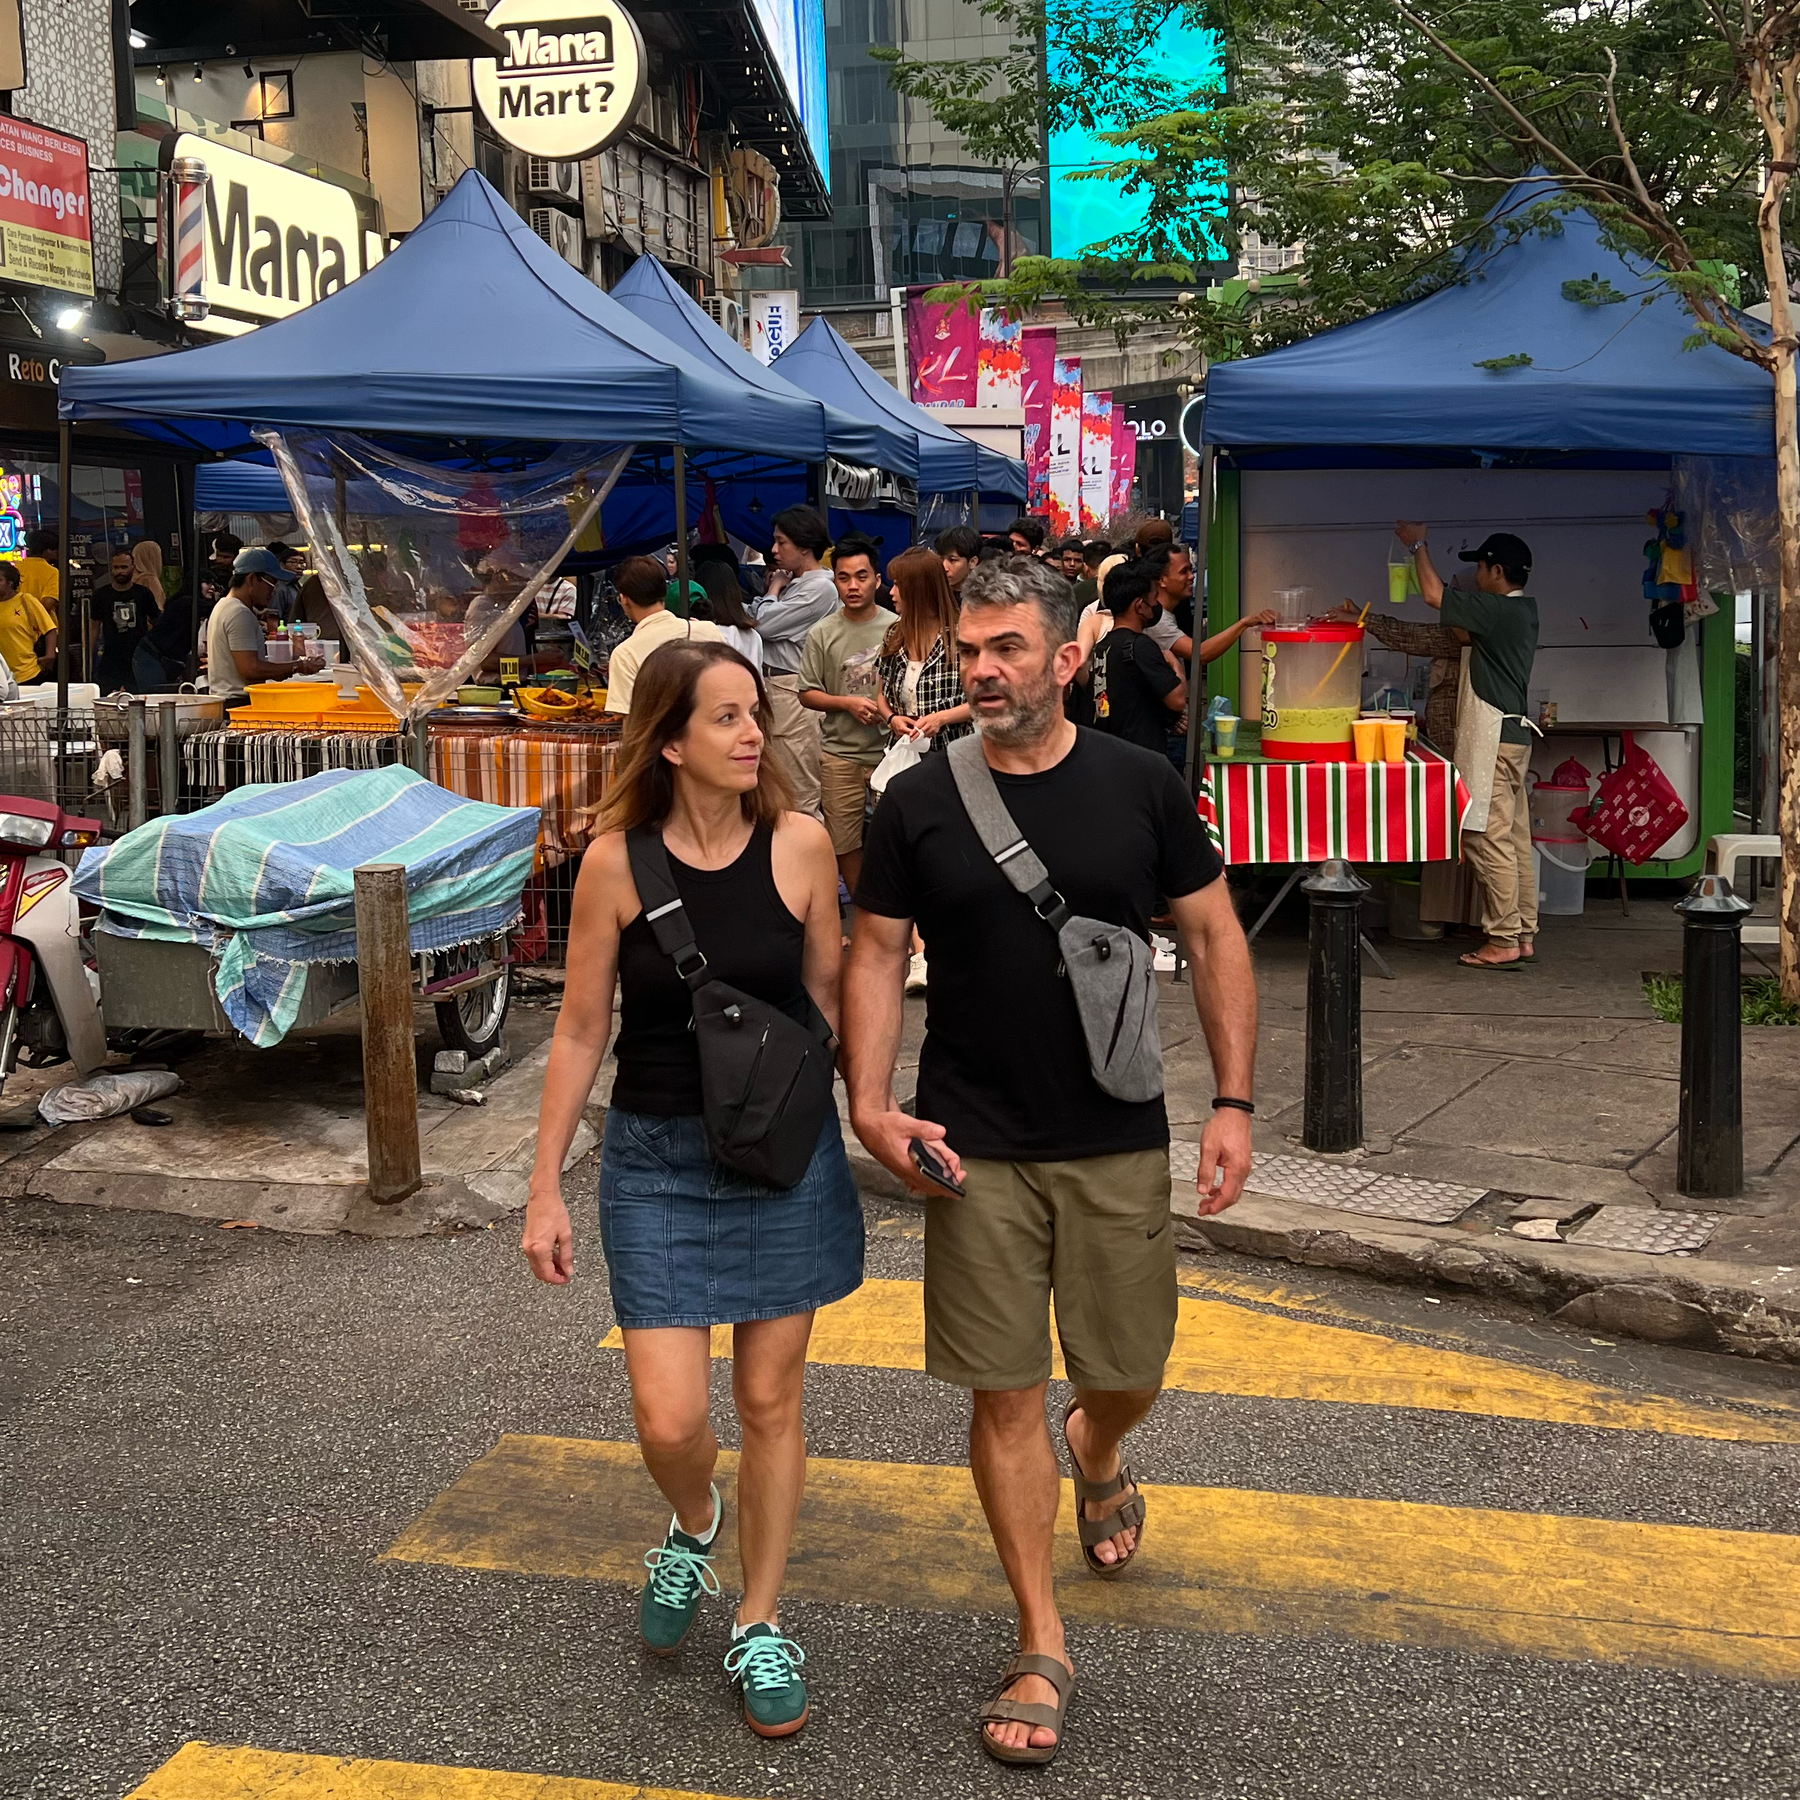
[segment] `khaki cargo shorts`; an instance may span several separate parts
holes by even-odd
[[[843,856],[861,850],[864,839],[865,814],[874,767],[825,751],[820,756],[820,781],[823,812],[834,855]]]
[[[924,1300],[927,1372],[946,1383],[987,1392],[1031,1388],[1052,1374],[1049,1307],[1054,1293],[1056,1327],[1070,1381],[1092,1390],[1142,1390],[1159,1388],[1173,1341],[1177,1315],[1177,1287],[1167,1148],[1058,1162],[965,1161],[966,1195],[927,1200]]]

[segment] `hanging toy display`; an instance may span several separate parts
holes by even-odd
[[[1678,648],[1683,641],[1688,617],[1686,606],[1698,598],[1691,553],[1687,543],[1685,516],[1682,511],[1666,506],[1645,515],[1654,535],[1644,546],[1646,561],[1642,590],[1650,606],[1650,628],[1657,643],[1666,649]]]

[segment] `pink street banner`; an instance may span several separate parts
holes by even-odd
[[[910,298],[907,309],[908,355],[911,372],[912,399],[922,407],[971,408],[976,404],[980,342],[979,317],[964,303],[930,303],[920,298]]]
[[[1095,534],[1103,530],[1110,516],[1112,480],[1113,436],[1115,417],[1111,391],[1090,392],[1083,394],[1081,433],[1081,476],[1079,492],[1079,526],[1083,534]]]
[[[1047,511],[1051,536],[1065,536],[1075,530],[1079,511],[1082,408],[1081,358],[1055,358],[1051,413]]]
[[[1007,320],[1003,312],[996,309],[984,309],[980,315],[977,393],[977,406],[984,408],[1019,409],[1023,403],[1024,348],[1022,322]]]
[[[1137,446],[1137,431],[1115,410],[1111,466],[1111,516],[1116,518],[1131,510],[1131,495],[1134,482]]]
[[[1049,508],[1049,465],[1056,340],[1056,327],[1027,328],[1023,334],[1022,402],[1025,414],[1024,448],[1028,479],[1027,511],[1033,514],[1045,514]]]

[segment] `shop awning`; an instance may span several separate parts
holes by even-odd
[[[1207,442],[1227,446],[1435,447],[1754,456],[1773,455],[1773,390],[1770,375],[1710,343],[1689,349],[1698,329],[1692,315],[1652,268],[1605,246],[1591,214],[1573,210],[1557,232],[1535,231],[1471,254],[1463,280],[1423,298],[1266,355],[1213,365],[1209,373],[1203,427]],[[1546,176],[1518,183],[1490,216],[1499,232],[1526,207],[1562,191]]]
[[[814,319],[778,361],[780,373],[797,388],[847,412],[885,422],[911,434],[918,443],[918,482],[921,494],[974,490],[1024,500],[1027,492],[1024,464],[965,438],[898,393],[821,316]]]
[[[612,297],[669,341],[724,377],[820,409],[830,453],[845,460],[918,478],[918,438],[883,418],[854,415],[807,394],[742,348],[682,289],[654,255],[640,255],[611,291]]]
[[[216,452],[251,448],[251,425],[291,425],[445,439],[500,439],[592,445],[678,443],[690,449],[754,450],[813,463],[826,458],[824,415],[815,403],[730,378],[669,343],[554,253],[477,172],[469,171],[415,232],[376,267],[319,303],[244,335],[190,351],[65,373],[58,398],[62,418],[122,420],[169,439]]]

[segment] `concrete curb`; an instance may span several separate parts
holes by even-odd
[[[1315,1266],[1336,1268],[1397,1282],[1447,1285],[1536,1308],[1572,1325],[1664,1343],[1682,1343],[1785,1364],[1800,1364],[1800,1269],[1600,1250],[1369,1218],[1281,1198],[1250,1194],[1222,1215],[1200,1219],[1192,1187],[1178,1185],[1172,1192],[1172,1211],[1218,1249]]]

